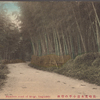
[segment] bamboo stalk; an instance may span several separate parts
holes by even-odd
[[[73,8],[72,6],[72,10],[74,15],[75,21],[79,32],[79,36],[80,35],[83,46],[85,54],[87,52],[84,41],[82,35],[78,22]]]
[[[48,43],[47,34],[45,32],[45,40],[46,46],[47,54],[49,54]]]
[[[31,41],[32,47],[33,55],[35,55],[35,47],[31,36],[30,39],[31,37]]]
[[[60,37],[58,32],[56,28],[56,31],[58,39],[59,49],[59,55],[63,56],[61,55],[63,55],[62,48],[60,41]]]
[[[62,36],[63,40],[64,48],[65,55],[69,54],[68,53],[67,45],[64,37],[63,30],[62,32]]]
[[[57,36],[56,29],[54,32],[55,44],[56,54],[59,55],[60,55],[59,52],[59,45]]]
[[[97,14],[96,9],[93,2],[92,1],[92,5],[96,16],[97,21],[100,27],[100,23],[99,18]]]
[[[99,36],[100,38],[99,34],[97,22],[97,19],[95,19],[96,29],[97,38],[98,48],[99,53],[100,51],[100,39]]]

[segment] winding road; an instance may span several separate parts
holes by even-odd
[[[9,69],[10,73],[7,75],[8,77],[5,84],[0,91],[0,99],[67,99],[71,98],[80,99],[94,99],[92,98],[100,99],[100,86],[99,86],[92,84],[87,83],[81,80],[74,79],[61,75],[54,73],[52,73],[35,69],[28,66],[28,63],[18,63],[14,64],[9,64],[7,65]]]

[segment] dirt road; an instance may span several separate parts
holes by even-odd
[[[51,73],[44,71],[37,70],[28,66],[28,63],[19,63],[17,64],[10,64],[8,65],[10,73],[8,74],[8,78],[4,86],[0,92],[0,99],[14,99],[12,98],[19,99],[53,99],[64,99],[73,98],[80,99],[91,98],[93,99],[96,95],[96,99],[100,98],[100,86],[97,86],[93,84],[89,84],[83,81],[77,80],[68,77],[62,76],[64,75],[59,75],[55,73]],[[59,96],[61,97],[58,97]]]

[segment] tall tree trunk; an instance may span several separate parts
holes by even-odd
[[[94,10],[96,19],[95,17],[96,30],[97,37],[98,49],[99,53],[100,51],[100,37],[98,25],[99,23],[99,27],[100,27],[100,23],[99,18],[96,11],[93,1],[92,4]],[[98,24],[97,23],[98,21]]]
[[[51,42],[50,37],[50,36],[51,35],[47,34],[48,44],[49,54],[53,52],[52,40]]]
[[[45,55],[46,53],[45,44],[43,40],[45,38],[41,39],[41,45],[42,51],[42,55]]]
[[[79,33],[83,46],[85,54],[87,52],[85,44],[83,38],[79,25],[74,11],[73,6],[72,9],[74,16],[75,20]]]
[[[55,51],[56,54],[59,55],[59,46],[57,37],[56,30],[54,28],[53,35],[54,39]]]
[[[33,55],[35,55],[35,48],[34,43],[32,37],[33,36],[30,36],[31,40],[32,48]]]
[[[59,49],[59,55],[63,56],[62,47],[60,41],[60,37],[58,32],[56,28],[56,33],[58,38],[58,42],[59,46],[58,45]]]
[[[78,35],[78,54],[80,55],[82,53],[81,49],[80,38]]]
[[[41,43],[39,39],[38,42],[38,55],[41,56],[42,55],[41,50],[42,52],[41,47]]]
[[[98,52],[100,52],[100,36],[98,27],[97,20],[96,18],[95,20],[96,28],[97,40],[98,48]]]
[[[63,43],[64,47],[63,45],[64,49],[64,52],[66,56],[68,54],[68,50],[65,38],[63,32],[62,30],[62,33]]]
[[[48,42],[47,33],[45,33],[45,37],[46,49],[46,53],[49,54]]]

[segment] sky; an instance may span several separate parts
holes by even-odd
[[[7,8],[7,13],[9,16],[12,22],[16,24],[18,26],[19,26],[19,22],[16,20],[16,16],[12,15],[13,12],[17,12],[20,13],[20,9],[19,8],[16,4],[16,2],[9,1],[7,2],[2,2],[5,3],[4,8]]]
[[[12,14],[11,13],[15,11],[19,12],[20,10],[18,6],[14,4],[16,4],[16,2],[12,2],[8,1],[10,2],[4,2],[5,4],[5,8],[7,8],[8,12],[8,13]]]

